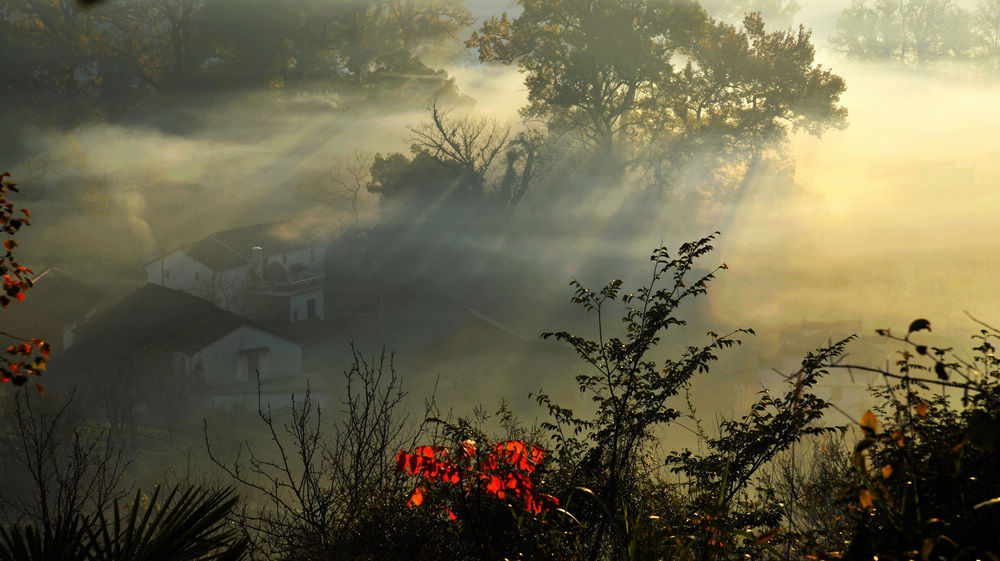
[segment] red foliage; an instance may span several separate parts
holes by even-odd
[[[516,498],[523,501],[525,510],[539,514],[553,506],[558,506],[558,498],[536,492],[530,476],[544,456],[544,450],[517,440],[496,443],[487,453],[479,454],[474,441],[467,440],[453,453],[443,446],[419,446],[411,452],[401,451],[397,454],[397,470],[427,478],[427,483],[416,486],[407,503],[409,507],[418,506],[422,503],[429,484],[444,483],[462,486],[466,496],[476,491],[492,495],[501,500]],[[458,518],[451,509],[446,509],[451,520]]]
[[[18,246],[14,236],[22,226],[30,225],[30,213],[24,208],[17,209],[7,198],[7,192],[18,192],[16,183],[9,181],[10,173],[0,173],[0,232],[8,238],[3,241],[3,253],[0,253],[0,278],[2,282],[0,289],[0,307],[7,308],[14,300],[23,301],[27,290],[32,286],[32,270],[22,266],[14,260],[13,250]],[[0,381],[13,383],[19,386],[27,382],[29,375],[41,375],[50,354],[50,346],[40,339],[25,339],[9,333],[0,332],[4,336],[22,342],[7,347],[6,356],[0,355]],[[44,390],[40,384],[36,384],[40,392]]]

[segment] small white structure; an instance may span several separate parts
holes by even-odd
[[[197,242],[180,247],[145,263],[144,269],[147,282],[187,293],[209,301],[222,308],[261,321],[289,323],[310,319],[324,319],[324,286],[326,275],[325,248],[321,242],[305,241],[284,223],[266,223],[215,233]]]
[[[166,377],[210,392],[212,387],[235,384],[256,384],[258,371],[262,379],[302,377],[302,352],[300,344],[242,317],[217,307],[206,301],[183,292],[147,284],[80,327],[77,331],[80,346],[103,353],[111,360],[127,359],[128,363],[136,365],[135,377]],[[148,380],[153,386],[160,381]]]

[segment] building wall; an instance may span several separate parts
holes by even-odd
[[[289,298],[289,311],[290,315],[289,320],[291,322],[301,321],[309,318],[309,300],[314,300],[314,319],[324,320],[324,310],[323,289],[317,289],[315,291],[294,295]]]
[[[188,293],[203,298],[207,298],[212,282],[213,271],[203,264],[192,258],[182,251],[174,251],[163,256],[159,259],[146,264],[144,268],[147,282]]]
[[[221,271],[215,271],[181,251],[174,251],[144,266],[147,282],[182,291],[206,300],[224,309],[237,313],[245,313],[246,303],[242,297],[242,290],[250,281],[250,265],[241,266]]]
[[[191,355],[188,360],[188,367],[193,373],[200,369],[206,384],[227,384],[237,382],[249,382],[255,379],[251,369],[253,360],[251,351],[255,349],[266,349],[266,352],[258,352],[257,365],[262,378],[269,378],[302,375],[301,345],[294,343],[248,325],[244,325]]]
[[[144,268],[147,282],[184,292],[203,299],[231,312],[261,320],[264,316],[253,301],[248,301],[243,290],[257,281],[270,262],[280,263],[292,278],[325,274],[325,250],[323,246],[313,246],[282,253],[273,254],[265,258],[262,265],[245,265],[221,271],[214,271],[180,250],[173,251],[156,260],[146,264]],[[273,321],[284,322],[300,321],[309,318],[308,300],[315,300],[315,318],[324,319],[324,304],[322,290],[289,297],[282,305],[283,309]]]

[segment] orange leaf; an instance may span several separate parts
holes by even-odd
[[[476,441],[471,439],[466,439],[462,444],[462,450],[466,455],[471,456],[476,456]]]
[[[865,509],[872,508],[874,504],[874,496],[873,491],[866,489],[860,491],[859,498],[861,504]]]
[[[921,550],[921,559],[926,561],[929,557],[933,550],[935,545],[935,541],[930,538],[925,538]]]
[[[893,470],[891,465],[887,464],[882,470],[882,476],[885,480],[891,476]]]
[[[872,411],[868,410],[863,415],[861,419],[860,425],[863,431],[867,433],[873,433],[877,432],[877,428],[878,424],[876,417]]]
[[[541,461],[544,456],[544,450],[538,447],[532,446],[531,449],[531,458],[533,463],[537,464]]]
[[[407,506],[411,508],[417,506],[421,504],[423,500],[423,488],[418,486],[414,490],[410,498],[407,503]]]
[[[928,413],[929,407],[926,403],[922,402],[917,402],[914,407],[916,412],[920,417],[924,417]]]
[[[775,537],[780,533],[780,528],[777,527],[763,535],[759,536],[754,540],[756,544],[760,544],[765,543],[769,541]]]

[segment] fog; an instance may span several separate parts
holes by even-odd
[[[467,416],[478,403],[491,409],[502,395],[530,425],[546,417],[527,394],[543,389],[572,405],[587,407],[572,379],[583,367],[569,346],[539,339],[539,333],[566,329],[593,336],[597,325],[571,299],[573,278],[592,288],[621,277],[630,291],[649,281],[649,252],[721,231],[716,250],[705,257],[699,272],[726,263],[706,296],[681,311],[691,329],[662,347],[675,350],[710,330],[753,327],[757,341],[728,352],[717,372],[694,383],[698,407],[729,412],[745,405],[773,370],[790,367],[780,347],[782,334],[816,321],[823,339],[889,327],[901,333],[914,318],[929,318],[935,342],[968,347],[968,334],[980,328],[966,313],[988,322],[1000,322],[1000,304],[994,287],[1000,265],[997,217],[1000,211],[1000,148],[995,141],[1000,125],[1000,84],[970,61],[948,60],[921,65],[859,60],[830,46],[844,2],[803,0],[794,21],[812,29],[817,63],[845,79],[846,89],[838,104],[848,109],[847,128],[827,130],[819,137],[795,131],[779,146],[780,162],[754,175],[735,200],[705,186],[713,182],[692,156],[664,199],[645,198],[639,173],[613,178],[572,176],[582,165],[582,144],[560,138],[559,150],[516,207],[488,219],[439,202],[412,213],[395,209],[372,190],[368,166],[348,178],[350,159],[411,153],[415,130],[428,123],[431,103],[510,125],[517,132],[542,125],[540,118],[521,119],[530,94],[516,66],[481,63],[455,40],[421,51],[427,66],[443,69],[448,77],[426,87],[400,82],[377,94],[335,85],[271,88],[239,83],[231,87],[160,94],[122,115],[57,123],[38,114],[4,118],[15,125],[1,168],[10,169],[24,190],[11,199],[30,209],[35,220],[18,235],[20,261],[36,270],[58,269],[102,291],[94,318],[146,284],[143,264],[215,233],[266,222],[283,222],[273,235],[294,245],[326,245],[328,264],[356,245],[358,232],[371,244],[364,268],[327,269],[326,320],[264,326],[303,344],[303,372],[333,411],[339,410],[339,373],[348,367],[351,341],[367,354],[385,347],[394,353],[415,419],[433,392],[440,408]],[[180,465],[179,453],[202,454],[202,442],[180,439],[144,456],[145,466]],[[52,359],[60,369],[45,386],[51,395],[67,394],[77,365],[58,364],[58,349]],[[476,24],[459,32],[462,37],[501,9],[518,10],[514,2],[468,4]],[[193,414],[176,429],[200,431],[200,418],[223,415],[209,408]],[[503,153],[484,178],[488,185],[500,184]],[[342,179],[361,188],[315,191]],[[369,290],[375,303],[351,308]]]

